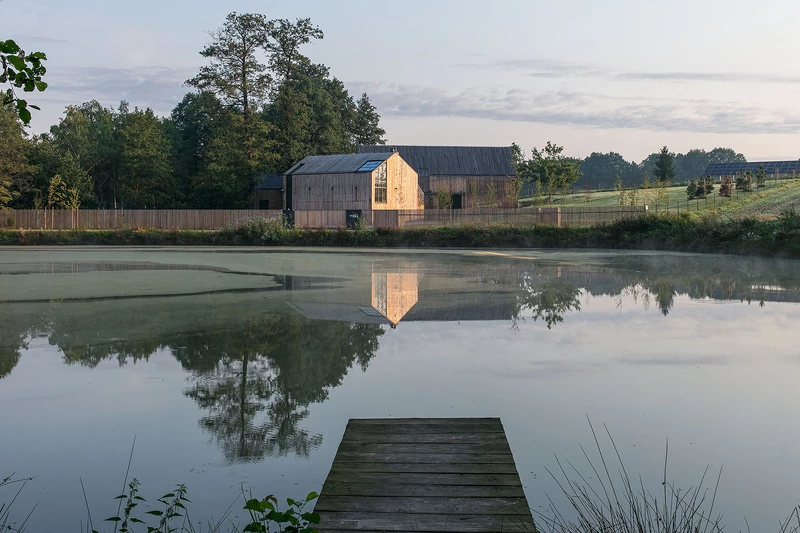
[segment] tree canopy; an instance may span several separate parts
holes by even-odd
[[[549,141],[542,150],[533,147],[530,157],[526,159],[524,152],[516,144],[511,147],[515,160],[514,164],[520,179],[526,183],[537,182],[550,198],[556,190],[565,189],[573,185],[581,177],[580,161],[566,156],[563,152],[564,148]]]

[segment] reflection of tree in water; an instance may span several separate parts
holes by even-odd
[[[282,456],[292,453],[305,457],[322,442],[322,435],[313,435],[299,425],[310,414],[307,408],[311,403],[325,401],[331,388],[338,386],[354,363],[365,369],[378,348],[378,337],[384,333],[381,326],[318,321],[282,314],[252,316],[241,329],[197,334],[183,340],[183,345],[175,350],[176,357],[186,369],[193,372],[195,384],[185,392],[207,413],[200,421],[201,427],[213,437],[229,461],[257,461],[266,456]]]
[[[18,363],[21,357],[20,348],[24,348],[25,346],[17,347],[2,345],[0,348],[0,379],[8,376]]]
[[[581,307],[579,299],[581,291],[576,285],[564,279],[541,277],[529,273],[525,273],[519,283],[519,292],[516,299],[513,317],[514,324],[528,312],[532,312],[533,321],[543,320],[549,330],[556,324],[563,322],[565,314],[574,311],[580,311]]]
[[[320,436],[311,434],[301,426],[311,403],[323,402],[355,364],[365,370],[376,352],[383,330],[380,326],[308,320],[298,315],[258,313],[240,307],[180,308],[146,315],[120,307],[96,310],[92,307],[79,308],[61,303],[42,306],[0,308],[0,318],[11,316],[9,320],[0,321],[0,380],[13,370],[32,337],[45,337],[63,353],[63,363],[93,368],[105,361],[114,360],[120,365],[148,359],[159,350],[169,351],[192,376],[193,383],[185,392],[205,413],[199,424],[211,435],[229,461],[257,460],[269,455],[307,455],[322,442]]]
[[[678,293],[675,284],[670,280],[659,280],[647,288],[655,298],[657,304],[661,312],[664,316],[668,316],[674,305],[675,299]]]
[[[0,312],[0,380],[9,375],[19,362],[22,352],[28,348],[29,331],[31,330],[31,324],[27,321],[18,317],[10,312]]]

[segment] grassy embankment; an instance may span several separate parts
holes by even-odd
[[[356,231],[336,230],[308,231],[282,228],[274,221],[252,220],[240,227],[213,231],[152,230],[145,229],[115,230],[44,231],[0,230],[0,245],[113,245],[134,246],[151,245],[246,246],[260,245],[273,246],[396,247],[521,248],[590,248],[659,250],[716,253],[749,254],[800,259],[800,215],[788,212],[772,220],[729,217],[721,213],[666,215],[650,215],[637,219],[619,221],[607,225],[588,227],[560,227],[546,226],[518,227],[501,225],[485,227],[445,227],[433,229],[363,230]]]
[[[694,212],[715,211],[730,216],[742,217],[753,216],[760,218],[774,218],[786,211],[794,209],[800,210],[800,181],[772,181],[768,180],[763,188],[756,188],[751,192],[738,192],[734,190],[730,199],[718,196],[719,187],[718,183],[714,192],[705,199],[687,201],[686,186],[671,187],[667,189],[670,212],[674,213],[687,211]],[[554,199],[554,205],[570,208],[583,207],[599,208],[619,206],[619,193],[612,191],[594,191],[589,193],[577,192],[566,197]],[[663,204],[656,206],[652,200],[649,203],[652,211],[662,212],[667,207]],[[638,203],[642,203],[642,193],[640,189]],[[655,194],[651,188],[650,195]]]

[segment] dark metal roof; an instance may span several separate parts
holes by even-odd
[[[356,149],[360,154],[381,152],[396,150],[405,161],[421,176],[514,176],[515,172],[512,163],[513,159],[511,147],[477,147],[455,146],[403,146],[381,145],[361,145]]]
[[[334,174],[355,173],[368,162],[373,161],[384,161],[391,157],[394,153],[385,149],[383,153],[354,154],[315,156],[311,156],[307,157],[289,170],[286,174],[310,175],[317,174]]]
[[[263,175],[261,183],[257,186],[257,190],[283,190],[283,178],[281,175],[273,174],[268,174],[264,176]]]
[[[792,161],[775,161],[753,162],[717,163],[712,163],[707,166],[705,174],[715,176],[735,175],[746,172],[748,169],[754,174],[762,165],[769,175],[776,174],[789,174],[793,172],[800,172],[800,160]]]

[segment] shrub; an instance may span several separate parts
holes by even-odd
[[[283,218],[269,219],[260,216],[256,216],[248,219],[238,227],[238,231],[251,243],[266,242],[278,242],[286,231],[286,224]]]
[[[736,189],[744,192],[748,192],[752,191],[752,178],[749,170],[742,174],[738,175],[736,178]]]
[[[452,196],[449,190],[445,189],[438,189],[436,195],[437,193],[437,203],[439,209],[452,209]]]

